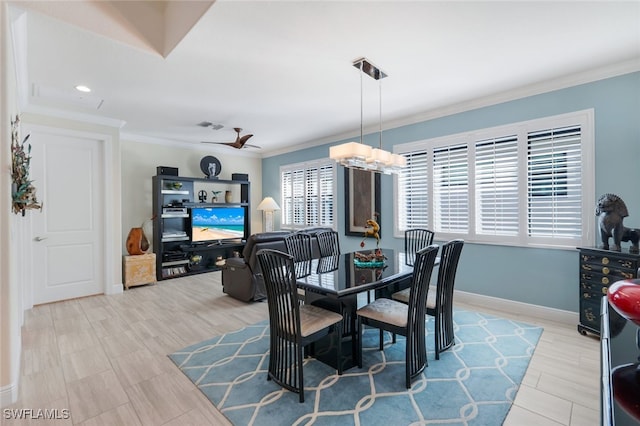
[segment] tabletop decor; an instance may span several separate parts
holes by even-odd
[[[11,121],[11,128],[12,180],[12,209],[15,214],[21,213],[23,217],[27,209],[42,209],[42,204],[38,202],[36,195],[36,190],[29,178],[29,170],[31,158],[31,144],[26,144],[30,136],[28,134],[20,144],[18,133],[19,125],[19,117],[17,114],[14,120]]]
[[[339,377],[335,369],[311,357],[304,360],[306,402],[301,404],[297,395],[266,379],[269,359],[269,323],[265,321],[192,345],[169,355],[170,359],[234,425],[353,424],[369,425],[380,424],[399,425],[422,424],[470,424],[501,425],[507,416],[541,334],[542,328],[477,312],[455,309],[453,322],[457,328],[455,347],[441,354],[438,362],[434,358],[434,339],[427,339],[428,367],[410,390],[405,388],[404,363],[405,338],[397,335],[397,344],[391,344],[391,334],[384,334],[384,351],[378,351],[379,335],[377,329],[364,330],[363,350],[364,364],[371,368],[350,368]],[[428,334],[434,333],[434,321],[427,321]]]
[[[384,266],[385,264],[386,257],[378,247],[377,249],[369,253],[365,253],[357,252],[354,253],[354,263],[356,267],[376,268]]]

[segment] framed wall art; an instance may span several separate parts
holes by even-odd
[[[381,199],[380,192],[380,174],[356,169],[345,168],[345,235],[356,236],[363,236],[365,231],[366,221],[369,219],[374,219],[380,224]]]

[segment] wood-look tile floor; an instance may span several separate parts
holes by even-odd
[[[119,295],[90,297],[37,306],[27,312],[22,334],[23,345],[19,400],[8,408],[23,409],[57,409],[60,415],[67,409],[71,417],[54,421],[61,425],[226,425],[230,424],[166,356],[186,346],[267,318],[267,303],[245,304],[222,293],[220,271],[163,281],[155,285],[135,287]],[[575,325],[560,324],[537,318],[497,311],[485,307],[457,305],[463,307],[543,326],[544,330],[505,425],[561,425],[582,426],[599,425],[599,343],[597,339],[578,335]],[[45,424],[43,420],[9,420],[3,411],[2,425]]]

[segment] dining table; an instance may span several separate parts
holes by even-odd
[[[367,255],[372,253],[371,249],[345,253],[295,263],[297,288],[304,290],[304,303],[320,306],[343,315],[343,332],[340,341],[343,357],[342,362],[344,371],[356,365],[357,351],[356,309],[367,303],[366,294],[374,291],[376,297],[390,297],[393,292],[401,290],[410,285],[413,268],[413,256],[398,250],[384,248],[380,249],[384,261],[371,264],[360,262],[356,253]],[[335,351],[336,339],[329,336],[316,344],[314,356],[337,369]]]

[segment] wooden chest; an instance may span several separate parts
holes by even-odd
[[[580,294],[578,331],[583,334],[589,332],[600,335],[601,323],[601,304],[602,296],[606,295],[610,285],[617,281],[624,279],[637,278],[640,264],[640,255],[592,248],[579,248],[580,252],[579,275]]]
[[[137,255],[129,255],[123,256],[123,276],[125,288],[128,289],[132,286],[155,283],[156,279],[155,269],[156,267],[156,253],[147,253],[149,254]]]

